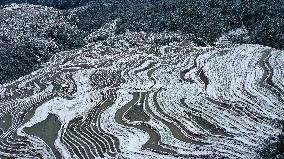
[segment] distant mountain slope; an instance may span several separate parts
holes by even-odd
[[[84,33],[77,28],[68,18],[68,16],[62,11],[52,8],[42,6],[38,6],[21,4],[22,5],[15,4],[7,6],[0,9],[0,61],[0,83],[9,80],[14,80],[39,68],[40,64],[46,62],[53,54],[63,50],[73,49],[81,45],[82,41],[79,40]]]
[[[123,18],[122,30],[129,29],[136,31],[140,30],[147,31],[180,31],[193,34],[195,41],[200,44],[212,43],[218,37],[222,34],[236,28],[242,27],[246,27],[249,32],[250,38],[241,42],[248,43],[260,44],[278,48],[284,48],[284,0],[230,0],[232,1],[224,0],[3,0],[1,4],[18,3],[24,3],[44,5],[62,9],[70,9],[91,4],[90,6],[82,10],[78,14],[80,28],[86,30],[94,30],[99,28],[105,23],[117,18]]]
[[[244,27],[248,30],[249,39],[238,40],[238,43],[251,43],[265,45],[277,48],[284,48],[284,1],[280,0],[270,1],[272,0],[234,0],[230,1],[226,0],[156,0],[117,0],[113,1],[99,0],[97,1],[93,1],[89,6],[77,13],[77,16],[79,20],[79,28],[86,30],[94,30],[99,28],[105,23],[116,18],[122,18],[122,24],[119,29],[122,31],[129,29],[133,31],[152,31],[156,32],[167,31],[178,31],[192,35],[192,40],[200,45],[213,44],[214,41],[223,34],[233,29]]]
[[[89,1],[93,1],[91,0],[1,0],[0,3],[0,5],[5,5],[13,3],[25,3],[37,5],[41,5],[46,6],[53,7],[61,9],[65,9],[77,7],[84,4]]]

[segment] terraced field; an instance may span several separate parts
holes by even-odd
[[[129,158],[134,159],[155,158],[179,158],[186,159],[190,158],[211,159],[227,158],[231,159],[278,158],[283,157],[284,79],[284,49],[232,40],[237,38],[246,39],[251,32],[244,27],[234,29],[222,35],[210,44],[200,45],[193,40],[197,35],[176,31],[160,31],[127,29],[121,33],[121,28],[126,24],[122,17],[110,21],[95,29],[83,30],[75,21],[77,14],[87,10],[84,6],[75,9],[61,10],[47,7],[24,4],[4,5],[0,10],[0,21],[7,21],[0,24],[1,77],[0,94],[0,158],[70,158]]]

